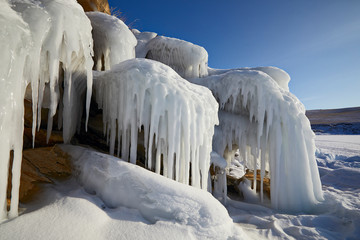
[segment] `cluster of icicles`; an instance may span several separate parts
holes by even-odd
[[[51,132],[53,119],[59,105],[63,118],[62,122],[64,141],[68,142],[76,129],[78,113],[81,102],[78,101],[76,87],[71,84],[79,79],[85,79],[87,83],[87,90],[86,109],[89,110],[92,87],[92,48],[91,23],[75,0],[43,0],[39,1],[29,0],[0,0],[0,45],[2,61],[0,67],[0,86],[1,92],[0,111],[0,136],[3,140],[0,144],[1,163],[0,170],[0,219],[18,216],[18,210],[20,171],[22,158],[24,99],[26,88],[30,83],[31,88],[33,108],[33,138],[35,134],[36,125],[40,126],[42,104],[45,91],[50,93],[50,99],[48,122],[48,139]],[[14,151],[12,170],[11,204],[9,213],[7,213],[6,192],[11,149]],[[59,103],[62,90],[63,102]],[[65,85],[63,89],[59,86]]]
[[[310,124],[305,115],[305,109],[295,96],[281,87],[280,83],[287,82],[279,77],[283,71],[275,68],[264,68],[260,69],[243,69],[224,71],[218,71],[221,73],[204,78],[192,79],[196,83],[208,87],[213,93],[220,105],[219,118],[220,124],[216,128],[213,143],[213,150],[231,157],[233,150],[239,149],[239,153],[251,170],[260,165],[261,182],[260,189],[260,197],[263,202],[263,182],[265,171],[269,171],[271,180],[271,203],[274,208],[286,210],[309,210],[317,203],[323,200],[320,180],[315,158],[314,134],[310,128]],[[254,170],[254,180],[258,172]],[[254,192],[256,189],[256,181],[254,181]],[[279,74],[274,74],[277,70]],[[273,77],[269,77],[272,72]]]
[[[85,13],[75,0],[10,0],[0,0],[0,47],[3,60],[0,66],[0,137],[4,140],[0,144],[0,220],[18,215],[18,196],[22,151],[23,117],[23,101],[26,89],[30,84],[33,107],[33,136],[36,128],[40,125],[44,96],[49,94],[48,139],[52,128],[52,119],[57,111],[60,117],[59,126],[63,128],[64,142],[69,142],[79,125],[85,91],[86,99],[87,123],[94,73],[94,85],[98,106],[103,109],[104,131],[107,135],[111,154],[116,153],[124,159],[136,164],[139,132],[143,134],[146,167],[175,180],[204,189],[208,187],[208,173],[212,148],[219,153],[218,158],[232,151],[233,145],[240,149],[240,153],[250,166],[260,162],[262,179],[266,169],[271,174],[271,201],[274,208],[297,210],[307,209],[322,199],[321,185],[315,162],[313,136],[302,105],[288,90],[288,74],[276,68],[267,68],[224,70],[215,70],[207,67],[207,52],[202,47],[173,38],[158,37],[155,33],[141,33],[135,30],[131,31],[117,18],[100,13]],[[14,151],[10,213],[6,208],[6,193],[10,150]],[[96,70],[109,70],[104,72],[92,72],[93,40]],[[135,59],[135,51],[141,57],[147,57],[154,60]],[[288,173],[300,173],[295,179]],[[214,129],[220,118],[220,125]],[[226,188],[225,177],[222,186]],[[191,83],[181,77],[186,77]]]
[[[103,109],[104,131],[106,131],[109,138],[110,148],[110,154],[114,154],[116,134],[118,139],[117,155],[135,164],[137,159],[138,132],[143,131],[146,160],[146,167],[159,174],[163,163],[163,175],[180,182],[207,190],[207,179],[210,162],[211,143],[214,130],[214,125],[218,123],[217,113],[218,105],[208,88],[192,84],[179,76],[173,69],[159,62],[145,59],[134,59],[123,62],[109,71],[94,75],[94,84],[96,91],[96,99],[99,107]],[[191,164],[191,183],[189,174]]]

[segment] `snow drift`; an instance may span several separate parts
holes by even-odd
[[[238,70],[228,71],[219,75],[214,75],[204,78],[192,79],[193,82],[207,87],[211,90],[218,101],[220,108],[219,115],[220,125],[216,128],[213,145],[214,151],[226,155],[233,150],[233,145],[239,148],[242,159],[246,161],[246,165],[253,169],[259,162],[261,167],[261,200],[263,199],[262,182],[266,170],[270,171],[271,183],[271,203],[274,208],[294,211],[309,210],[323,199],[320,180],[315,159],[314,135],[309,122],[305,115],[305,109],[295,96],[279,87],[278,83],[269,74],[265,74],[262,70]],[[256,181],[253,186],[256,190]]]
[[[93,28],[92,33],[94,41],[95,67],[97,71],[105,70],[109,70],[113,66],[121,62],[135,57],[135,46],[137,45],[137,41],[134,35],[124,23],[119,19],[113,16],[104,13],[98,12],[87,12],[86,14],[91,21],[92,27]]]
[[[151,223],[155,223],[158,221],[172,221],[184,225],[188,225],[209,236],[230,236],[232,229],[232,221],[223,205],[222,205],[208,192],[187,186],[176,182],[132,164],[122,161],[117,158],[80,147],[64,145],[61,147],[72,156],[75,165],[79,172],[79,179],[84,188],[90,193],[96,193],[108,207],[115,208],[123,206],[129,208],[138,209],[142,216]]]
[[[152,59],[163,63],[169,66],[175,70],[179,75],[186,79],[191,78],[203,77],[208,75],[208,71],[207,67],[208,61],[208,56],[207,52],[204,48],[185,41],[174,38],[165,37],[161,36],[157,36],[149,41],[146,45],[147,53],[146,58]]]
[[[138,134],[141,129],[144,133],[144,143],[147,160],[146,167],[158,173],[163,169],[163,175],[189,185],[189,172],[191,163],[191,185],[207,189],[207,179],[210,162],[211,143],[214,130],[214,125],[218,123],[217,112],[218,104],[208,89],[203,87],[192,84],[182,78],[171,68],[161,63],[145,59],[136,59],[123,62],[109,71],[97,73],[94,78],[97,105],[103,109],[103,121],[110,141],[110,154],[114,154],[116,134],[118,138],[118,155],[125,160],[130,159],[130,163],[136,163]]]

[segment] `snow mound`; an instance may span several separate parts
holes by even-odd
[[[207,189],[208,173],[210,162],[211,143],[214,130],[214,125],[218,123],[217,112],[218,104],[208,89],[203,87],[192,84],[182,78],[171,68],[159,62],[145,59],[133,59],[121,63],[109,71],[96,74],[94,80],[96,92],[96,98],[99,108],[103,108],[103,120],[110,143],[110,154],[114,154],[116,134],[118,138],[118,156],[135,164],[137,155],[138,132],[142,130],[144,135],[145,154],[147,158],[146,167],[160,173],[163,169],[163,175],[189,185],[189,174],[191,162],[191,185]]]
[[[151,32],[140,32],[140,31],[136,29],[132,29],[133,34],[134,34],[137,39],[137,44],[135,48],[137,58],[145,58],[148,50],[147,51],[146,45],[149,41],[157,36],[157,33]]]
[[[232,221],[223,205],[222,205],[208,192],[185,185],[168,179],[135,165],[122,161],[117,158],[80,147],[65,145],[61,147],[71,155],[74,160],[74,164],[79,171],[79,179],[83,186],[88,192],[97,194],[108,207],[112,208],[125,207],[138,209],[141,214],[144,218],[152,223],[159,221],[172,221],[184,225],[188,225],[207,235],[217,238],[224,236],[230,236],[232,231]]]
[[[310,124],[305,115],[305,109],[296,97],[289,92],[282,89],[269,75],[257,70],[235,70],[204,78],[192,79],[193,82],[207,87],[212,91],[220,106],[219,119],[221,124],[217,127],[213,145],[214,150],[221,154],[232,151],[235,144],[239,149],[240,155],[250,169],[254,169],[256,165],[260,163],[261,180],[263,178],[266,170],[270,171],[271,183],[271,203],[274,208],[294,211],[311,210],[318,202],[323,200],[320,178],[315,159],[315,153],[314,134],[310,128]],[[261,183],[261,200],[263,200]],[[227,164],[230,165],[230,159]]]
[[[179,75],[186,79],[190,78],[194,78],[203,77],[208,75],[208,55],[206,50],[202,47],[179,39],[160,36],[157,36],[148,42],[146,46],[147,50],[146,58],[152,59],[163,63],[169,66],[175,70]]]
[[[109,70],[113,66],[121,62],[135,57],[135,46],[137,45],[137,41],[134,35],[124,23],[119,19],[114,16],[99,12],[87,12],[86,14],[91,21],[92,29],[93,27],[92,33],[94,41],[94,52],[95,56],[96,70],[100,71],[103,70]]]

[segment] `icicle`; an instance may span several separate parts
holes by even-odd
[[[145,59],[134,59],[125,61],[115,66],[109,71],[95,74],[94,83],[95,81],[96,99],[99,107],[103,109],[103,120],[105,125],[110,126],[108,134],[112,135],[116,130],[116,126],[108,123],[117,122],[117,127],[121,126],[122,131],[117,140],[122,143],[121,158],[136,163],[136,149],[139,129],[144,130],[147,167],[151,169],[154,165],[156,174],[163,170],[163,175],[181,182],[189,183],[189,166],[191,162],[192,181],[191,185],[207,190],[207,179],[210,162],[211,142],[215,124],[218,122],[217,113],[217,104],[210,91],[203,87],[192,84],[183,79],[169,67],[161,63]],[[117,96],[121,97],[121,101],[112,101]],[[114,145],[115,139],[111,137],[110,146]]]
[[[0,0],[0,47],[2,60],[0,64],[0,94],[1,98],[0,105],[0,137],[2,140],[0,144],[0,222],[8,217],[12,218],[18,216],[19,187],[20,183],[20,174],[22,157],[23,137],[24,119],[23,121],[24,108],[23,103],[26,88],[28,81],[24,78],[31,75],[28,64],[32,40],[31,39],[29,27],[20,17],[15,11],[11,9],[8,2],[4,0]],[[10,213],[7,212],[7,192],[8,174],[10,159],[10,151],[13,150],[11,198]]]
[[[220,124],[216,129],[213,143],[213,147],[216,152],[226,155],[226,151],[231,151],[233,143],[240,148],[240,153],[249,169],[254,169],[254,191],[256,187],[257,165],[260,158],[260,198],[263,202],[263,180],[265,171],[269,171],[271,179],[271,203],[274,208],[297,211],[308,210],[318,202],[323,200],[320,179],[316,166],[313,135],[309,123],[306,119],[304,107],[294,95],[287,91],[287,84],[290,79],[286,73],[281,70],[273,68],[258,68],[260,69],[216,70],[210,70],[211,76],[190,80],[193,82],[208,87],[219,101],[220,108],[219,115]],[[295,179],[291,173],[302,171]]]

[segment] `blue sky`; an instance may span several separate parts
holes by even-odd
[[[129,1],[109,0],[110,6],[122,12],[122,16],[127,24],[142,31],[150,31],[166,36],[179,38],[203,46],[209,53],[209,66],[213,68],[226,68],[268,66],[275,66],[283,69],[289,73],[292,79],[289,86],[291,91],[302,101],[307,109],[324,109],[360,106],[360,0],[307,0],[303,1],[275,0],[271,1],[267,0],[228,0],[224,1],[216,0],[152,0],[133,0]]]

